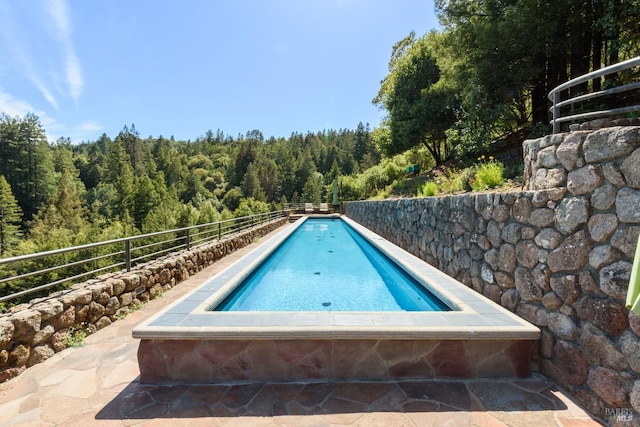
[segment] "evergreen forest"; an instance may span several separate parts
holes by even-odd
[[[280,209],[287,202],[330,202],[333,181],[340,180],[342,201],[379,197],[391,183],[404,181],[406,166],[419,163],[426,170],[453,161],[463,164],[500,147],[519,148],[524,138],[549,133],[548,92],[560,83],[590,71],[640,55],[640,0],[436,0],[436,12],[443,28],[423,35],[410,34],[392,46],[379,47],[391,51],[387,76],[382,76],[379,93],[372,93],[372,102],[387,112],[386,118],[372,129],[369,124],[354,123],[354,129],[329,129],[265,138],[259,129],[234,136],[210,129],[193,142],[161,136],[142,136],[134,124],[124,126],[117,135],[103,135],[96,140],[73,144],[68,138],[49,141],[42,123],[34,113],[15,118],[0,112],[0,258],[187,226]],[[639,77],[637,73],[620,74],[576,88],[577,92],[596,90]]]

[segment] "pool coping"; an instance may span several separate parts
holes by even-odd
[[[533,325],[359,224],[347,217],[340,217],[367,240],[386,254],[419,282],[453,309],[452,311],[430,312],[361,312],[339,311],[283,312],[220,312],[207,310],[224,298],[287,237],[306,222],[307,216],[287,226],[271,238],[263,242],[244,257],[133,329],[132,336],[139,339],[198,340],[232,340],[240,338],[252,340],[327,339],[395,339],[473,340],[480,339],[507,340],[538,340],[541,331]]]

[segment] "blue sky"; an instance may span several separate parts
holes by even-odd
[[[0,0],[0,111],[15,117],[31,112],[39,116],[50,140],[68,136],[74,143],[95,140],[103,133],[114,138],[124,126],[134,124],[142,137],[161,136],[195,140],[209,129],[234,136],[256,128],[266,136],[287,137],[292,133],[356,127],[360,121],[377,128],[384,113],[371,103],[384,77],[393,44],[414,30],[419,36],[438,26],[432,0],[119,0],[91,1],[71,0]]]

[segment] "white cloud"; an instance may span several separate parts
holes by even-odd
[[[0,89],[0,113],[4,113],[11,117],[23,117],[29,113],[35,114],[38,118],[50,142],[55,142],[61,137],[69,137],[73,143],[77,143],[85,141],[95,140],[103,130],[103,126],[95,120],[88,120],[76,125],[66,126],[42,111],[38,111],[30,104],[26,101],[16,98]]]
[[[93,133],[98,132],[103,130],[103,127],[98,122],[94,121],[87,121],[82,123],[79,127],[80,130],[87,133]]]
[[[63,60],[66,71],[66,77],[72,99],[77,102],[81,95],[84,85],[84,80],[80,62],[76,54],[72,38],[72,32],[70,16],[67,4],[65,0],[52,0],[45,3],[49,6],[48,11],[54,23],[56,33],[55,35],[62,45],[63,51]]]
[[[19,100],[14,98],[10,95],[0,91],[0,112],[4,113],[11,117],[19,116],[23,116],[30,112],[34,112],[33,108],[30,104],[23,100]]]

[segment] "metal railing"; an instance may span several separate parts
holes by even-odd
[[[550,122],[553,126],[553,133],[559,133],[561,123],[585,119],[591,119],[640,111],[640,105],[635,105],[620,107],[567,115],[563,117],[561,115],[561,107],[570,106],[573,114],[574,104],[609,95],[640,89],[640,81],[630,83],[574,97],[561,101],[561,92],[582,84],[608,75],[640,66],[640,57],[636,57],[592,72],[566,82],[556,87],[549,93],[548,97],[552,104],[551,110],[554,118]]]
[[[191,249],[255,227],[287,216],[287,211],[276,211],[165,231],[133,236],[95,243],[8,258],[0,259],[0,302],[14,300],[23,296],[46,290],[69,282],[97,277],[101,272],[130,271],[132,267],[165,254],[183,249]],[[9,294],[5,291],[12,289],[11,284],[20,284],[13,287],[26,288]]]

